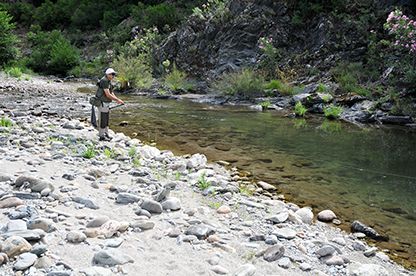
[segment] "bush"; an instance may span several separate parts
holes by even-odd
[[[294,111],[296,116],[301,117],[302,117],[306,114],[307,110],[303,105],[301,102],[297,102],[295,106],[295,107]]]
[[[288,83],[280,80],[272,80],[266,84],[265,87],[266,90],[277,90],[280,94],[285,95],[291,95],[295,94],[295,88]]]
[[[12,77],[16,78],[20,78],[23,74],[23,73],[20,67],[17,67],[13,66],[15,67],[10,67],[5,69],[6,74],[7,74]]]
[[[12,18],[7,12],[0,10],[0,66],[3,66],[16,58],[18,54],[18,49],[16,48],[17,38],[13,33],[15,26],[13,23],[11,23]]]
[[[95,77],[101,75],[105,68],[109,64],[105,64],[102,59],[103,58],[97,57],[99,58],[96,58],[92,61],[80,61],[79,65],[78,65],[69,71],[69,75],[73,75],[76,77]]]
[[[29,58],[28,65],[36,71],[52,74],[65,74],[79,63],[79,53],[77,49],[69,43],[69,41],[63,36],[61,32],[55,30],[51,32],[45,32],[39,31],[35,32],[31,32],[27,35],[31,44],[32,52],[31,56]]]
[[[167,3],[161,3],[156,5],[146,6],[143,3],[139,2],[139,4],[132,9],[132,15],[135,20],[141,27],[146,28],[156,27],[160,30],[165,29],[165,26],[169,26],[171,28],[177,26],[181,19],[178,11],[174,5]]]
[[[91,159],[95,157],[96,156],[96,152],[93,146],[88,146],[86,150],[83,152],[82,156],[87,159]]]
[[[9,13],[13,18],[13,21],[22,24],[29,26],[32,22],[33,13],[35,8],[32,4],[28,3],[25,1],[17,1],[19,2],[11,3],[0,3],[0,10],[3,9]]]
[[[355,93],[364,96],[369,96],[369,90],[359,84],[366,81],[370,80],[369,71],[364,68],[363,67],[362,63],[340,63],[339,65],[331,70],[333,76],[335,80],[339,85],[342,92],[351,93]]]
[[[130,56],[130,58],[125,55],[120,55],[113,61],[112,65],[118,73],[117,79],[120,81],[122,89],[127,89],[132,87],[137,88],[146,89],[150,88],[153,82],[152,72],[151,68],[147,63],[144,56],[140,55],[134,58]]]
[[[324,108],[324,114],[326,118],[331,119],[335,119],[339,118],[343,110],[342,107],[333,105],[332,104]]]
[[[13,122],[8,118],[0,118],[0,126],[2,127],[6,127],[8,128],[12,126],[13,124]]]
[[[224,74],[222,78],[214,83],[214,88],[221,93],[231,96],[235,96],[240,97],[244,99],[252,99],[256,97],[261,96],[265,93],[263,90],[265,82],[264,78],[255,71],[251,69],[243,69],[242,71]]]
[[[173,91],[177,92],[178,91],[186,91],[193,90],[194,88],[194,84],[188,80],[187,75],[186,73],[178,69],[177,68],[175,64],[174,63],[172,71],[167,74],[164,79],[164,83],[166,87]]]
[[[33,17],[34,21],[38,24],[45,30],[51,30],[70,25],[72,16],[78,5],[78,1],[70,0],[59,0],[55,3],[49,0],[44,1],[34,12]]]

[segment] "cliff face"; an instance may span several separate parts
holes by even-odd
[[[388,0],[378,1],[374,0],[360,1],[346,6],[343,11],[336,10],[322,3],[323,11],[312,13],[306,12],[299,23],[294,20],[298,7],[289,3],[301,1],[279,1],[265,0],[261,1],[247,0],[232,0],[227,3],[227,10],[218,16],[202,19],[197,16],[191,16],[188,21],[166,39],[156,54],[156,59],[160,62],[167,59],[174,60],[179,67],[196,76],[203,77],[216,77],[227,71],[232,71],[245,66],[254,66],[261,55],[258,43],[260,37],[271,37],[275,47],[280,49],[283,54],[279,62],[281,67],[297,68],[301,75],[306,65],[317,68],[325,75],[325,71],[334,66],[341,60],[350,61],[365,61],[369,43],[369,35],[373,33],[380,37],[385,36],[383,25],[388,13],[397,5],[409,10],[412,4],[411,0]]]

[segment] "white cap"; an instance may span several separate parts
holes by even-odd
[[[108,68],[105,72],[106,75],[112,74],[116,74],[116,71],[112,68]]]

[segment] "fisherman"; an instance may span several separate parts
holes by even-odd
[[[98,119],[99,141],[111,141],[112,137],[109,136],[108,131],[109,122],[110,104],[112,101],[116,101],[119,104],[124,104],[123,100],[120,99],[114,94],[113,89],[114,88],[111,82],[115,77],[117,72],[112,68],[108,68],[105,72],[105,76],[101,78],[97,84],[98,88],[95,97],[99,100],[100,104],[98,106],[98,112],[99,114]]]

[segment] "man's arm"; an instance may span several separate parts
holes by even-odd
[[[114,93],[110,92],[110,90],[108,89],[104,89],[104,92],[107,98],[108,98],[115,101],[120,104],[124,104],[124,101],[123,101],[117,97],[116,97]]]

